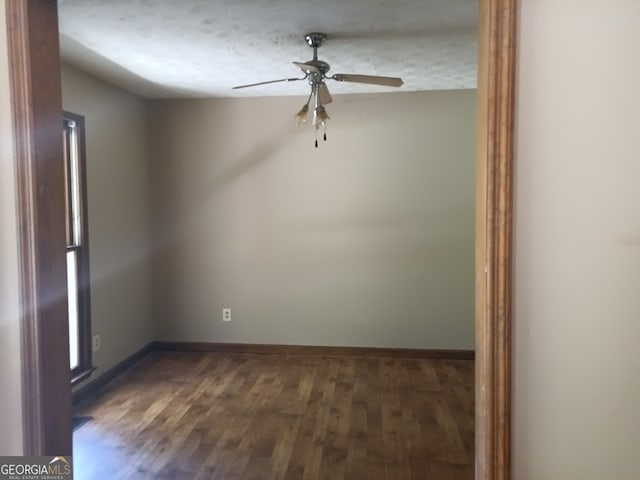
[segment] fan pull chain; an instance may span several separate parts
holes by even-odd
[[[315,148],[318,148],[317,131],[317,127],[315,130]]]

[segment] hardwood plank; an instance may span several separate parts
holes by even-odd
[[[79,405],[77,413],[95,418],[74,433],[74,460],[79,467],[75,479],[126,478],[138,479],[319,480],[409,480],[430,479],[473,480],[473,383],[473,361],[384,357],[331,356],[159,351],[150,354],[133,368],[98,392],[98,396]],[[119,459],[107,474],[89,467],[108,457]]]

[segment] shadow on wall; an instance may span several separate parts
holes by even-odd
[[[245,155],[232,161],[230,166],[226,168],[220,173],[215,175],[211,182],[206,185],[205,190],[212,195],[258,167],[262,164],[273,158],[273,154],[277,152],[287,140],[291,140],[292,134],[290,129],[280,131],[277,135],[272,135],[265,141],[257,145]]]
[[[208,201],[190,202],[190,210],[188,215],[184,215],[179,211],[182,200],[172,197],[177,192],[170,188],[159,188],[164,194],[156,198],[164,198],[163,203],[157,211],[164,213],[155,217],[153,254],[160,255],[177,242],[178,238],[183,237],[185,232],[196,231],[201,225],[201,218],[207,218],[207,211],[212,207]],[[284,144],[292,138],[292,133],[290,129],[283,130],[256,145],[244,155],[229,162],[228,166],[208,180],[204,180],[198,188],[208,197],[212,197],[231,185],[235,182],[274,158],[274,154],[279,151]],[[165,141],[169,140],[169,135],[162,135]],[[217,160],[210,158],[212,164]],[[164,181],[170,181],[166,177]]]

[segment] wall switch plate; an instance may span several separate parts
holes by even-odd
[[[231,317],[231,309],[229,308],[224,308],[222,309],[223,321],[226,322],[231,322],[232,318]]]
[[[92,339],[93,349],[92,347],[93,352],[97,352],[100,349],[101,345],[101,339],[100,334],[97,334],[93,336]]]

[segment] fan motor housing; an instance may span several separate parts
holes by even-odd
[[[311,65],[317,68],[324,75],[330,70],[330,66],[327,62],[320,60],[315,59],[305,62],[306,64]]]

